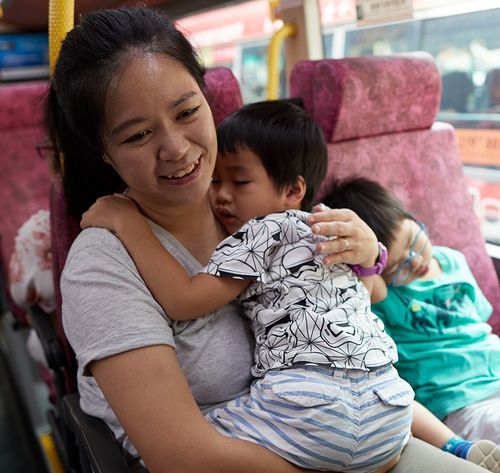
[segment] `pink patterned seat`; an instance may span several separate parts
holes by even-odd
[[[231,69],[224,67],[215,67],[207,70],[205,77],[207,97],[214,117],[214,121],[216,126],[227,116],[240,108],[243,104],[239,83],[232,73]]]
[[[0,252],[3,256],[4,269],[14,247],[14,238],[19,227],[27,220],[29,216],[41,209],[48,209],[48,200],[50,179],[49,174],[49,163],[38,156],[34,145],[45,137],[42,124],[43,120],[43,100],[48,85],[44,82],[29,82],[25,83],[0,85],[0,165],[2,176],[2,184],[0,188],[0,200],[2,207],[0,230],[2,245]],[[18,321],[22,324],[26,324],[24,311],[11,304],[11,308]]]
[[[500,287],[491,259],[487,254],[477,218],[473,211],[472,202],[465,183],[453,126],[434,121],[440,102],[441,82],[433,58],[425,52],[403,56],[347,58],[338,60],[302,61],[295,66],[291,76],[291,95],[303,98],[305,107],[322,128],[328,143],[329,165],[327,177],[318,195],[319,200],[325,195],[333,179],[356,175],[374,178],[397,194],[413,213],[427,225],[433,242],[458,249],[464,253],[479,284],[494,307],[494,313],[490,321],[496,333],[500,333]]]

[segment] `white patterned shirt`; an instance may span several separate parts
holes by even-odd
[[[239,279],[249,279],[253,282],[240,294],[239,300],[247,316],[251,321],[256,340],[255,359],[251,374],[260,377],[269,369],[278,369],[300,364],[326,365],[338,368],[368,370],[397,361],[397,352],[394,342],[385,332],[383,323],[370,309],[370,294],[348,265],[340,264],[329,267],[323,265],[321,256],[316,254],[316,244],[325,238],[314,236],[307,222],[308,212],[290,210],[250,220],[238,231],[219,244],[208,264],[202,271],[214,275]]]

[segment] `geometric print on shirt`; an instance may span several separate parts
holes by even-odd
[[[347,264],[343,264],[327,267],[323,265],[321,256],[316,254],[316,244],[325,238],[314,236],[307,222],[308,213],[296,209],[250,220],[238,231],[219,244],[208,264],[202,271],[212,275],[253,280],[247,289],[240,294],[239,301],[251,322],[256,340],[255,361],[251,374],[260,378],[267,370],[284,368],[300,364],[326,365],[338,368],[368,370],[397,361],[397,352],[393,341],[385,332],[383,323],[371,310],[369,293]]]

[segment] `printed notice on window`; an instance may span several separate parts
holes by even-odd
[[[357,22],[359,26],[379,24],[402,20],[413,19],[413,5],[412,0],[356,0],[356,6]]]

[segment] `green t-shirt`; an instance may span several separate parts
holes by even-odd
[[[415,281],[406,286],[388,289],[388,294],[385,300],[373,305],[372,309],[384,321],[387,331],[397,344],[399,360],[396,366],[401,376],[411,384],[415,391],[417,400],[442,419],[448,414],[500,391],[500,341],[498,336],[492,334],[491,328],[486,322],[492,312],[492,307],[478,287],[462,253],[445,247],[433,247],[433,254],[442,268],[442,274],[433,280]]]

